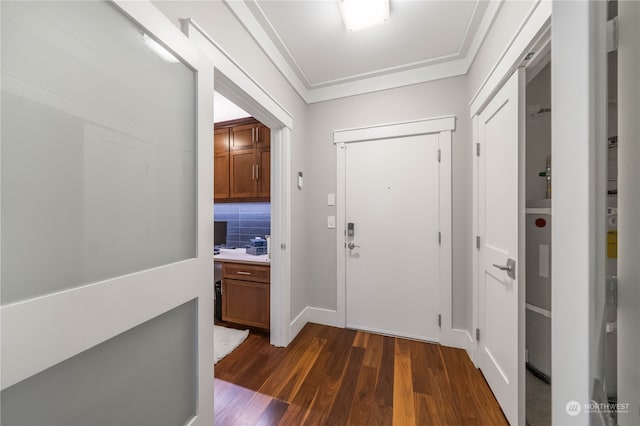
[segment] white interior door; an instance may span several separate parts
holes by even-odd
[[[213,67],[150,2],[1,2],[2,47],[1,230],[2,424],[213,424],[212,245],[212,175]]]
[[[520,172],[524,170],[521,166],[522,146],[524,130],[524,71],[518,69],[494,97],[478,117],[478,140],[480,147],[478,170],[478,209],[477,216],[481,242],[478,263],[479,272],[478,307],[479,340],[478,363],[487,381],[511,424],[524,424],[524,291],[522,287],[524,274],[524,264],[521,260],[522,229],[524,222],[524,206],[520,194],[525,194],[521,189]]]
[[[430,341],[439,341],[438,315],[440,306],[439,281],[439,263],[440,255],[438,237],[439,228],[438,169],[438,134],[432,134],[352,143],[345,146],[346,210],[347,234],[345,251],[346,261],[346,319],[347,327]]]

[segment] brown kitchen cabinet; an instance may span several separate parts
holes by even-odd
[[[222,268],[222,320],[230,322],[269,330],[270,324],[270,265],[255,265],[225,262]]]
[[[228,147],[226,160],[221,152],[213,156],[216,161],[214,168],[220,166],[222,173],[229,176],[225,182],[224,177],[220,177],[220,185],[216,184],[214,197],[215,201],[268,201],[270,197],[270,129],[254,119],[245,119],[216,124],[221,133],[227,129]],[[225,172],[223,163],[225,160],[229,163]]]
[[[223,201],[228,199],[230,195],[230,173],[229,169],[230,165],[229,150],[230,132],[228,128],[223,128],[214,130],[214,201]]]

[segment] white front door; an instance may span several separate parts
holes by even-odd
[[[522,239],[520,234],[524,218],[524,207],[520,194],[522,165],[524,124],[524,71],[519,68],[478,116],[478,138],[480,155],[478,161],[478,206],[477,217],[481,244],[478,260],[478,314],[479,334],[478,363],[487,381],[511,424],[524,424],[524,288],[520,288],[524,274],[524,262],[520,260]]]
[[[213,424],[212,178],[213,65],[202,56],[164,15],[148,2],[0,2],[2,35],[1,244],[2,424]]]
[[[346,225],[347,233],[345,252],[346,260],[346,327],[430,341],[439,341],[438,315],[440,311],[439,276],[440,249],[438,240],[439,216],[438,134],[430,134],[352,143],[345,146]]]

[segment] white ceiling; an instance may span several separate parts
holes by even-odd
[[[466,73],[502,2],[485,0],[390,0],[390,17],[384,24],[352,33],[344,27],[337,0],[246,0],[242,2],[226,0],[227,5],[307,103],[437,79]]]
[[[308,87],[317,87],[343,81],[456,59],[464,56],[488,3],[475,1],[391,1],[390,6],[390,19],[382,25],[355,32],[346,31],[341,17],[337,1],[260,1],[254,3],[254,14],[262,13],[256,16],[277,46]]]
[[[225,97],[217,92],[214,91],[214,123],[217,123],[241,118],[250,117],[250,114],[240,108]]]

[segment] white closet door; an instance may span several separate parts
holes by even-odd
[[[478,264],[479,271],[478,306],[480,336],[478,358],[480,367],[510,424],[524,424],[524,289],[519,288],[523,275],[524,263],[520,257],[523,238],[520,234],[524,219],[524,208],[521,198],[520,175],[525,170],[521,165],[524,125],[524,71],[519,68],[494,97],[478,117],[480,152],[478,167],[479,178],[478,209],[477,213],[481,242]]]

